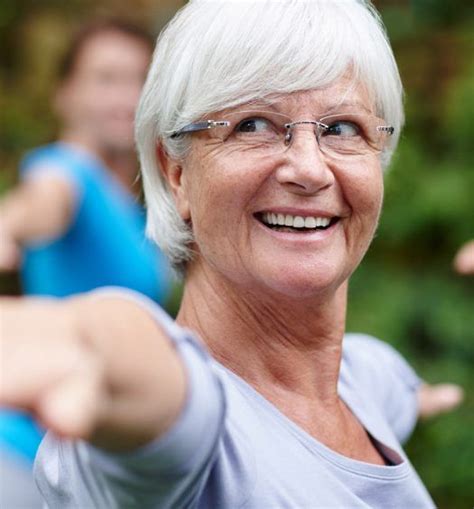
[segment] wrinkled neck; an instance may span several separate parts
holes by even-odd
[[[182,303],[177,321],[198,333],[216,359],[225,366],[243,378],[263,393],[300,394],[313,399],[328,401],[337,399],[337,383],[342,352],[342,341],[344,332],[347,294],[347,282],[331,293],[299,300],[256,288],[244,288],[208,269],[196,267],[188,273]]]

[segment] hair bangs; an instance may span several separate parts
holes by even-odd
[[[314,9],[308,5],[305,9],[291,9],[291,1],[286,3],[264,2],[251,3],[221,2],[211,2],[213,9],[212,15],[207,20],[207,28],[199,43],[204,50],[197,53],[188,74],[187,89],[182,97],[182,112],[187,114],[178,120],[183,125],[209,112],[218,111],[272,95],[324,87],[341,77],[353,63],[355,57],[351,40],[350,25],[334,24],[333,16],[321,9],[320,16],[315,16]],[[334,44],[334,38],[338,39],[339,44]]]

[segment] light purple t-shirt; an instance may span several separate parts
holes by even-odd
[[[242,379],[211,358],[191,332],[178,326],[155,304],[130,292],[119,291],[121,295],[143,305],[168,333],[186,366],[188,379],[188,392],[186,404],[177,422],[167,434],[147,446],[128,454],[110,454],[80,441],[65,441],[48,434],[41,445],[36,464],[37,483],[49,509],[121,508],[271,509],[362,508],[405,509],[435,507],[400,445],[410,433],[416,420],[416,389],[420,381],[402,357],[388,345],[368,336],[349,334],[345,336],[339,386],[340,396],[362,423],[383,455],[395,465],[381,466],[350,459],[329,449],[285,416],[273,405]]]

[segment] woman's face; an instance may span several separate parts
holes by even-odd
[[[297,298],[305,298],[336,289],[356,268],[373,238],[381,208],[383,193],[383,178],[378,153],[332,159],[322,154],[311,126],[295,126],[293,141],[289,149],[267,157],[255,157],[254,152],[216,139],[211,130],[193,135],[192,150],[183,165],[176,198],[181,215],[192,222],[198,256],[193,263],[202,264],[219,275],[251,290],[259,288]],[[372,106],[363,88],[348,88],[348,81],[343,79],[328,88],[296,93],[279,98],[273,105],[274,110],[295,120],[316,120],[328,113],[361,113],[372,112]],[[289,216],[295,227],[303,217],[305,224],[323,223],[317,228],[300,228],[269,225],[269,214],[274,214],[276,219]],[[222,115],[212,114],[216,120]]]
[[[59,89],[56,103],[66,128],[93,140],[99,151],[111,151],[118,152],[134,150],[134,114],[145,78],[151,55],[149,48],[139,39],[111,29],[94,35],[85,42],[79,53],[72,72]]]

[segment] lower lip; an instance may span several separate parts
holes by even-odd
[[[320,242],[329,238],[339,229],[341,223],[340,219],[329,227],[323,230],[319,230],[300,232],[292,232],[275,230],[266,226],[262,222],[255,218],[254,219],[263,230],[279,240],[292,242],[293,243],[302,244],[310,242]]]

